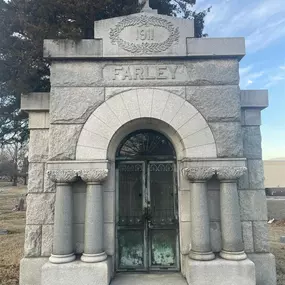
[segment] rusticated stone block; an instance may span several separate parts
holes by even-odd
[[[253,224],[253,228],[254,246],[255,252],[260,253],[269,252],[268,233],[268,226],[266,221],[258,221],[260,222],[254,221]]]
[[[246,158],[251,159],[261,159],[262,157],[261,138],[260,126],[248,126],[242,128],[243,132],[244,155]]]
[[[255,109],[251,108],[253,109],[244,109],[242,112],[242,125],[249,126],[260,126],[261,124],[261,113],[260,109]]]
[[[93,62],[89,61],[89,62],[78,60],[70,60],[68,61],[58,61],[54,62],[51,66],[51,79],[50,79],[52,87],[58,86],[65,87],[63,86],[69,87],[76,86],[87,87],[96,86],[101,85],[103,80],[102,73],[103,63]]]
[[[191,85],[239,85],[239,63],[237,59],[221,59],[219,60],[204,60],[190,61],[186,62],[187,69],[189,76],[189,80],[192,84]]]
[[[43,130],[32,130],[30,131],[29,150],[29,162],[44,162],[47,160],[48,156],[48,150],[49,136],[49,132],[48,128]]]
[[[44,163],[29,163],[29,167],[28,186],[28,192],[31,193],[43,192],[44,191],[43,187],[44,175]]]
[[[243,175],[244,176],[242,176],[238,179],[237,186],[238,184],[238,189],[242,190],[249,189],[249,179],[248,168]],[[247,164],[246,162],[246,166],[247,168]]]
[[[33,225],[27,225],[25,231],[25,242],[24,251],[25,257],[37,257],[41,255],[41,234],[42,234],[41,230],[41,226]]]
[[[55,194],[53,193],[47,193],[43,194],[29,194],[27,198],[27,204],[26,221],[27,225],[34,225],[53,224],[54,216],[54,210]]]
[[[263,220],[267,220],[267,208],[265,191],[263,190],[246,190],[244,191],[239,191],[241,217],[241,219],[245,221]]]
[[[241,113],[240,109],[240,105],[239,86],[205,86],[207,87],[198,86],[188,87],[186,87],[186,100],[192,104],[204,117],[208,121],[212,122],[231,121],[240,121]]]
[[[254,252],[253,234],[253,231],[252,222],[242,222],[242,230],[244,246],[245,252],[249,253]]]
[[[242,136],[240,123],[236,122],[223,122],[225,123],[219,122],[221,123],[209,123],[211,129],[213,133],[217,147],[218,157],[242,157],[243,155],[243,151]]]
[[[54,87],[51,92],[50,117],[51,123],[66,124],[78,124],[85,123],[87,119],[92,113],[104,100],[104,88],[92,87],[62,87]]]
[[[50,160],[71,160],[75,159],[77,142],[83,125],[51,125],[50,134],[50,147],[49,156]]]
[[[43,225],[42,228],[42,244],[41,255],[46,257],[50,256],[52,252],[53,238],[53,225]]]
[[[247,162],[249,178],[249,189],[264,189],[264,174],[263,161],[261,160],[248,160]]]
[[[47,193],[52,193],[56,192],[56,186],[55,182],[51,181],[51,178],[50,180],[47,174],[46,168],[45,166],[44,181],[44,192]]]

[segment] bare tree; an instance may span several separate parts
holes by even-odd
[[[10,180],[13,184],[13,186],[16,186],[18,182],[18,178],[21,177],[24,179],[24,183],[26,183],[26,179],[28,170],[27,153],[27,144],[14,143],[2,147],[1,149],[0,158],[0,175],[2,178],[5,177],[10,179]]]

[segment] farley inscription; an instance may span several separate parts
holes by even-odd
[[[170,21],[154,16],[140,15],[138,16],[128,17],[119,22],[115,27],[111,29],[109,34],[110,38],[112,44],[118,46],[124,50],[136,54],[150,54],[157,53],[165,51],[171,47],[174,43],[178,43],[179,39],[179,31],[178,27],[175,27]]]
[[[114,81],[144,81],[151,80],[172,81],[184,79],[188,75],[186,69],[185,65],[122,65],[118,66],[114,65],[107,65],[104,70],[104,79],[110,79]]]

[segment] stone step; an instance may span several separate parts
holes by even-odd
[[[138,274],[130,273],[131,274],[125,273],[118,273],[120,274],[116,274],[115,278],[112,280],[110,285],[162,285],[160,284],[167,285],[187,285],[187,282],[185,278],[179,273],[167,273],[163,274],[163,273],[152,274],[136,273]]]

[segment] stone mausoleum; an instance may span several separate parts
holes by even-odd
[[[30,162],[25,243],[25,257],[21,260],[20,285],[142,285],[170,284],[209,285],[276,285],[275,260],[269,251],[266,201],[264,187],[260,126],[261,112],[268,104],[267,91],[239,90],[239,62],[245,54],[245,42],[243,38],[194,38],[194,21],[159,15],[147,5],[141,13],[95,22],[95,39],[76,42],[65,40],[59,41],[45,40],[45,57],[51,58],[51,94],[34,93],[22,97],[22,109],[29,113],[30,142],[29,158]]]

